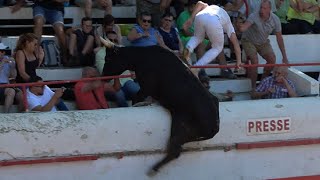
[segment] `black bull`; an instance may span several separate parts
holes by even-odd
[[[141,87],[140,92],[146,96],[150,96],[158,101],[163,106],[170,111],[172,117],[171,134],[167,149],[167,155],[151,169],[155,172],[158,171],[160,167],[179,156],[182,150],[182,145],[188,142],[204,140],[212,138],[219,130],[219,103],[217,98],[210,93],[192,73],[189,69],[179,58],[169,51],[158,46],[151,46],[149,47],[115,47],[107,49],[107,53],[106,60],[103,72],[104,76],[117,75],[121,74],[124,70],[130,70],[135,71],[136,77]]]

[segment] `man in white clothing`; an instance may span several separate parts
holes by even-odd
[[[234,47],[237,61],[236,65],[239,67],[241,63],[241,52],[239,43],[229,16],[226,11],[218,6],[214,5],[209,5],[199,0],[195,7],[191,16],[185,23],[183,28],[188,29],[191,25],[194,20],[194,35],[188,42],[185,49],[184,54],[184,59],[189,59],[190,54],[199,43],[201,43],[206,36],[208,37],[211,43],[211,49],[206,52],[194,65],[199,66],[208,64],[218,56],[223,49],[224,45],[224,33],[226,33]]]
[[[40,112],[50,111],[52,112],[57,111],[56,105],[57,105],[62,102],[61,101],[60,99],[63,94],[63,89],[61,88],[57,89],[54,93],[48,86],[44,85],[36,85],[32,86],[27,89],[27,93],[28,109],[32,111],[42,111]],[[38,76],[34,76],[36,77],[31,77],[30,82],[42,82],[42,78]]]

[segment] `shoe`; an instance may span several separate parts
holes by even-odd
[[[221,76],[224,78],[231,79],[235,79],[238,77],[230,70],[232,69],[227,68],[229,69],[221,69]]]

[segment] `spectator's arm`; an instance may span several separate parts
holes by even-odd
[[[38,57],[39,61],[39,62],[38,66],[39,68],[42,63],[44,59],[45,54],[43,49],[40,45],[39,48],[38,53],[39,51],[37,59]]]
[[[237,36],[236,35],[235,33],[231,33],[230,40],[233,45],[236,57],[237,63],[237,67],[239,67],[241,63],[241,51]]]
[[[122,38],[121,29],[119,25],[115,25],[115,31],[117,35],[118,43],[121,44],[122,44]]]
[[[314,4],[316,5],[313,5],[310,7],[304,10],[307,12],[312,13],[319,11],[319,9],[318,5]]]
[[[289,98],[290,97],[297,97],[297,95],[293,84],[290,84],[286,78],[283,78],[283,82],[285,86],[288,91]]]
[[[301,3],[299,0],[295,1],[296,0],[290,0],[290,7],[296,11],[298,12],[302,12],[303,11]]]
[[[252,98],[255,99],[261,99],[262,97],[267,95],[271,93],[269,90],[268,90],[261,92],[253,91],[251,95]]]
[[[25,69],[25,56],[22,51],[23,50],[19,50],[18,52],[17,50],[16,57],[16,61],[18,72],[20,75],[26,82],[29,81],[30,77],[26,72]]]
[[[279,32],[274,33],[276,34],[276,36],[277,42],[280,50],[282,54],[283,60],[282,58],[283,63],[289,63],[287,58],[286,51],[284,44],[283,37],[281,31]]]
[[[33,108],[32,111],[40,111],[42,112],[51,111],[51,110],[58,102],[59,100],[60,102],[60,98],[63,94],[63,90],[60,88],[61,89],[57,89],[54,94],[50,100],[47,104],[43,106],[39,105]]]
[[[25,0],[16,0],[16,4],[15,4],[12,6],[10,6],[11,12],[12,13],[14,13],[20,10],[22,6],[26,3]]]
[[[131,28],[133,29],[129,32],[127,37],[129,41],[133,41],[137,39],[144,37],[143,36],[140,32],[139,34],[135,28]]]
[[[113,86],[113,91],[119,91],[121,89],[121,85],[120,80],[119,78],[115,78],[114,81],[113,85],[112,88]]]
[[[179,52],[181,56],[183,54],[184,46],[178,33],[177,34],[177,35],[179,43]]]
[[[237,25],[238,28],[237,29],[241,32],[243,32],[247,30],[252,24],[251,22],[247,21],[244,22],[246,23],[242,23],[238,22]]]

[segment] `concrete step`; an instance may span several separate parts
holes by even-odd
[[[226,93],[227,90],[229,90],[235,93],[246,93],[250,92],[252,88],[250,79],[246,78],[229,79],[221,78],[212,78],[210,81],[210,91],[217,93]]]

